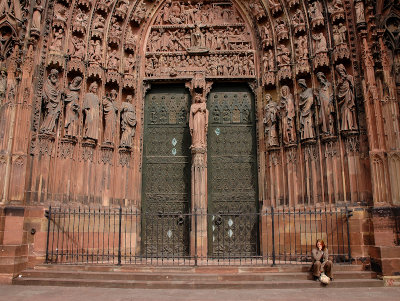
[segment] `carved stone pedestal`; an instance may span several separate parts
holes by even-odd
[[[191,255],[194,256],[203,257],[207,255],[207,182],[207,156],[205,148],[192,148],[192,200],[191,211],[193,215],[191,237]]]

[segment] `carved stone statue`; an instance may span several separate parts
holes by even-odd
[[[83,11],[79,8],[78,8],[76,16],[74,19],[73,24],[74,28],[79,29],[80,29],[83,33],[87,25],[88,18],[89,16]]]
[[[117,5],[116,11],[119,12],[121,12],[124,16],[128,12],[129,2],[126,0],[121,0]]]
[[[285,46],[287,45],[281,44],[276,48],[278,49],[278,53],[277,58],[278,66],[283,65],[289,65],[290,63],[290,51],[288,47]]]
[[[170,3],[166,2],[166,3],[157,17],[155,21],[155,24],[160,24],[160,25],[169,23],[169,17]]]
[[[312,139],[315,137],[314,131],[313,120],[313,114],[312,109],[314,101],[313,98],[313,93],[312,88],[308,88],[305,79],[299,79],[298,82],[299,85],[302,90],[299,95],[300,100],[299,104],[300,112],[300,128],[301,140]]]
[[[126,99],[127,102],[122,102],[121,119],[121,134],[120,147],[125,148],[131,148],[133,143],[133,139],[135,135],[137,119],[136,121],[136,114],[135,109],[132,103],[132,97],[130,94]]]
[[[290,144],[295,143],[296,139],[295,118],[295,109],[293,95],[292,95],[288,86],[283,86],[281,89],[281,100],[280,107],[282,111],[282,129],[283,141],[286,145]]]
[[[365,19],[364,4],[362,1],[357,1],[355,4],[356,18],[356,24],[365,23]]]
[[[125,58],[124,71],[125,74],[133,73],[133,72],[135,68],[135,59],[133,55],[133,54],[130,53],[128,56],[128,57]]]
[[[0,72],[0,105],[2,104],[6,97],[7,87],[7,73],[5,69],[1,69]]]
[[[275,57],[273,52],[270,48],[267,55],[268,66],[268,68],[269,66],[268,71],[272,71],[275,70]]]
[[[61,28],[58,29],[58,31],[55,27],[53,34],[53,39],[51,44],[50,45],[49,49],[56,52],[61,52],[62,48],[62,44],[64,35],[64,30]]]
[[[303,13],[301,9],[299,8],[298,8],[292,18],[292,25],[295,27],[300,26],[304,26],[305,24],[305,18]]]
[[[295,42],[297,46],[295,52],[296,50],[296,55],[297,59],[304,60],[308,60],[308,41],[306,36],[299,36]]]
[[[101,36],[103,34],[105,25],[105,21],[104,17],[99,14],[97,14],[93,22],[93,29],[94,33],[97,32],[97,34]]]
[[[80,111],[79,102],[79,97],[82,81],[82,77],[76,76],[69,85],[69,91],[66,95],[64,100],[65,106],[65,121],[64,128],[66,137],[75,137],[78,135],[79,123],[79,109]]]
[[[312,23],[313,27],[324,24],[324,18],[322,12],[322,4],[318,1],[314,1],[310,6],[308,11],[309,11],[312,21]]]
[[[277,130],[277,120],[278,106],[272,99],[271,95],[267,93],[266,98],[267,103],[265,107],[265,113],[263,121],[265,128],[264,132],[265,136],[266,146],[269,147],[279,146],[279,138]]]
[[[192,29],[191,36],[191,47],[187,50],[196,52],[199,51],[204,51],[208,49],[205,46],[205,41],[203,32],[201,30],[200,26],[199,26],[196,24],[194,29]]]
[[[337,25],[333,25],[332,31],[333,33],[333,41],[335,46],[340,45],[342,43],[341,38],[341,33],[340,35],[339,29]]]
[[[327,46],[326,38],[325,37],[323,33],[321,33],[313,35],[313,38],[315,42],[315,52],[316,54],[320,53],[324,53],[328,51]]]
[[[126,37],[125,43],[128,44],[136,45],[135,44],[137,43],[137,39],[135,35],[133,33],[131,27],[129,27]]]
[[[206,144],[206,136],[208,128],[208,117],[209,113],[206,107],[205,99],[198,93],[194,98],[194,103],[191,105],[189,119],[189,125],[190,131],[192,138],[192,148],[205,148]]]
[[[41,0],[36,0],[36,5],[35,5],[32,17],[32,26],[31,28],[36,30],[40,30],[41,20],[41,14],[43,10],[43,6],[41,4]]]
[[[272,45],[273,41],[272,37],[271,30],[269,23],[266,23],[268,24],[262,26],[260,30],[261,30],[261,35],[263,47],[267,47]]]
[[[264,17],[265,17],[265,12],[263,8],[260,3],[256,2],[250,2],[249,7],[254,13],[255,18],[258,20],[259,20]]]
[[[171,6],[169,10],[169,22],[172,24],[181,24],[183,20],[182,19],[182,10],[180,2],[174,1]]]
[[[102,58],[102,47],[100,41],[101,40],[91,40],[90,43],[90,47],[89,52],[90,60],[94,62],[100,62]]]
[[[347,39],[346,35],[347,31],[347,30],[346,26],[342,23],[340,23],[338,27],[338,31],[340,35],[340,39],[341,43],[346,43]]]
[[[100,116],[100,101],[97,95],[98,87],[97,81],[90,84],[88,92],[85,95],[83,103],[83,109],[85,118],[84,122],[83,131],[83,138],[98,141],[99,136]]]
[[[269,49],[268,52],[264,53],[263,59],[264,71],[265,72],[269,72],[274,70],[275,69],[274,60],[274,55],[272,49]]]
[[[108,60],[107,67],[108,69],[113,71],[117,71],[119,67],[119,60],[118,54],[116,49],[111,50],[111,48],[109,48],[108,56]]]
[[[290,36],[288,35],[289,33],[288,28],[283,18],[281,17],[280,17],[276,19],[276,23],[275,27],[277,38],[278,36],[278,41],[285,39],[286,39]]]
[[[317,72],[317,78],[319,82],[319,87],[317,96],[319,107],[319,123],[321,127],[321,130],[324,135],[334,135],[334,116],[333,93],[331,83],[327,80],[323,72]]]
[[[118,92],[114,89],[112,90],[111,90],[110,94],[103,97],[103,103],[102,101],[103,108],[104,126],[103,143],[108,144],[113,144],[113,140],[116,133],[117,114],[118,110],[115,103],[118,95]]]
[[[62,93],[59,88],[58,83],[58,76],[59,72],[55,69],[52,69],[43,87],[42,104],[44,108],[44,118],[40,128],[40,133],[45,134],[54,134],[56,125],[61,112],[61,101]]]
[[[69,52],[72,58],[84,59],[85,53],[85,47],[84,43],[82,39],[78,37],[73,35],[71,41]]]
[[[317,68],[321,66],[327,66],[329,65],[329,61],[327,44],[326,39],[323,33],[321,31],[320,33],[312,35],[312,36],[314,40],[314,50],[315,56],[313,62],[315,68]]]
[[[142,1],[137,7],[135,12],[133,16],[131,17],[139,24],[140,24],[142,20],[146,17],[147,10],[146,9],[146,5],[144,1]]]
[[[333,25],[333,32],[334,50],[333,57],[335,61],[342,58],[349,58],[350,56],[350,52],[348,47],[346,33],[347,35],[347,30],[346,26],[341,23],[338,25]]]
[[[148,48],[147,51],[150,52],[160,51],[161,45],[161,34],[159,31],[155,30],[154,29],[151,33],[149,38],[150,42],[147,47]]]
[[[55,19],[64,23],[67,21],[67,7],[62,4],[58,2],[56,2],[54,6],[54,17]]]
[[[333,0],[332,5],[332,11],[334,12],[343,11],[343,1],[341,0]]]
[[[110,37],[120,37],[122,35],[122,31],[121,26],[117,20],[115,19],[117,18],[113,18],[112,21],[111,27],[109,33]]]
[[[340,128],[343,131],[354,130],[358,130],[356,119],[356,110],[354,94],[354,84],[353,77],[348,74],[343,64],[336,65],[336,70],[338,74],[337,92],[338,104],[340,108],[341,125]]]

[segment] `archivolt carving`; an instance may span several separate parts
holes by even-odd
[[[334,24],[337,21],[343,21],[345,18],[345,13],[342,0],[334,0],[329,4],[328,9],[331,15],[331,19]]]

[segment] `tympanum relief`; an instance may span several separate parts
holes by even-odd
[[[186,2],[174,1],[165,3],[161,9],[151,30],[146,49],[146,67],[145,76],[149,78],[182,77],[191,77],[194,72],[204,72],[207,77],[226,77],[253,78],[255,74],[255,58],[249,30],[238,12],[230,2],[214,1]]]

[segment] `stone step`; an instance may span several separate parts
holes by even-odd
[[[228,274],[212,273],[208,274],[202,273],[181,273],[161,272],[157,273],[147,272],[137,272],[133,273],[123,272],[99,272],[87,271],[61,270],[24,270],[16,280],[31,278],[75,279],[87,279],[110,280],[154,281],[202,281],[206,280],[213,281],[262,281],[285,280],[312,280],[312,275],[308,272],[276,272],[254,273],[246,273]],[[376,273],[367,271],[335,271],[334,276],[335,279],[376,279]]]
[[[272,289],[305,288],[317,288],[325,285],[319,282],[308,280],[274,281],[212,281],[208,280],[190,281],[143,281],[121,280],[80,279],[65,279],[43,278],[25,278],[21,277],[14,280],[13,283],[19,285],[64,286],[91,287],[114,288],[169,289]],[[372,287],[383,287],[383,281],[375,279],[354,279],[350,281],[347,279],[339,279],[330,283],[328,287],[335,288]]]
[[[268,265],[260,266],[218,266],[214,265],[206,266],[173,266],[165,265],[167,266],[129,265],[124,265],[120,266],[112,265],[67,265],[45,264],[35,266],[35,270],[79,271],[106,272],[122,272],[135,273],[139,272],[164,273],[166,272],[183,274],[183,273],[220,274],[258,273],[277,272],[308,272],[310,268],[310,265],[288,265],[266,266]],[[335,272],[340,271],[363,271],[363,267],[360,265],[333,264]]]

